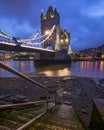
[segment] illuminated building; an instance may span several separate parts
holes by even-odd
[[[45,62],[45,60],[52,61],[51,63],[53,63],[53,62],[58,60],[58,62],[61,61],[63,62],[64,59],[64,64],[66,59],[66,62],[69,61],[70,57],[68,54],[70,41],[70,35],[67,31],[66,29],[62,29],[60,25],[60,16],[56,8],[53,10],[52,6],[49,6],[48,10],[47,10],[46,14],[43,14],[43,11],[41,11],[41,17],[40,15],[41,21],[40,20],[41,24],[41,35],[43,36],[51,34],[48,39],[44,42],[42,43],[42,47],[45,48],[49,48],[49,47],[53,50],[55,50],[55,53],[48,53],[42,52],[41,54],[37,54],[35,55],[35,59],[38,60],[38,59]],[[54,29],[52,33],[51,32],[51,31],[54,26]],[[46,62],[47,64],[47,61]]]
[[[56,48],[57,36],[60,37],[57,39],[59,39],[58,43],[59,41],[59,50],[64,49],[68,50],[70,41],[70,35],[67,31],[62,29],[60,25],[60,16],[56,8],[53,10],[52,6],[49,6],[48,11],[47,9],[46,15],[43,14],[43,10],[41,13],[41,31],[42,35],[44,35],[50,33],[50,29],[55,25],[56,26],[54,31],[52,35],[50,37],[45,43],[44,41],[43,48],[47,48],[47,46],[52,46],[53,51],[54,50],[58,50],[57,46]]]

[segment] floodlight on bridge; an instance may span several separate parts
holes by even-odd
[[[45,33],[47,35],[51,32],[48,30],[46,30]]]
[[[69,42],[68,38],[66,38],[65,41],[67,44]]]
[[[62,38],[60,41],[62,44],[64,42]]]
[[[12,36],[1,30],[0,31],[0,37],[5,38],[11,40],[13,40],[13,36]]]

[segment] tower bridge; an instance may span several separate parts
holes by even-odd
[[[14,37],[5,32],[1,30],[0,31],[0,37],[4,38],[2,39],[8,39],[6,40],[1,40],[0,43],[0,50],[18,51],[21,52],[35,52],[35,59],[43,60],[46,59],[63,59],[68,59],[68,53],[71,53],[72,51],[70,45],[70,33],[68,33],[66,29],[63,29],[60,25],[60,16],[56,8],[53,10],[52,6],[49,6],[48,10],[47,11],[45,15],[42,11],[41,14],[40,18],[41,20],[41,29],[34,34],[30,37],[26,39],[22,39]]]

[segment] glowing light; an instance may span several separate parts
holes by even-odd
[[[46,20],[48,18],[45,16],[43,16],[43,20]]]
[[[102,73],[104,69],[104,62],[101,62],[100,66]]]
[[[103,60],[104,59],[104,55],[102,55]]]
[[[60,40],[62,44],[64,41],[62,38],[61,40]]]
[[[55,17],[54,14],[51,14],[50,17],[53,18]]]
[[[65,39],[65,42],[69,42],[69,40],[67,39]]]
[[[48,30],[46,30],[45,33],[47,35],[51,32]]]

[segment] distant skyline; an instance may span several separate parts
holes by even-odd
[[[71,48],[75,51],[91,48],[100,46],[100,45],[104,44],[104,0],[60,0],[12,0],[0,0],[0,29],[3,30],[9,34],[13,35],[15,37],[23,38],[27,38],[33,34],[38,30],[40,29],[40,17],[41,11],[42,9],[45,15],[47,10],[50,5],[54,8],[56,7],[59,12],[60,16],[61,27],[68,30],[67,31],[71,33]]]

